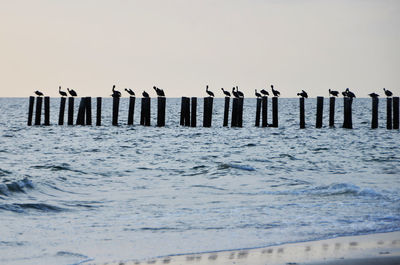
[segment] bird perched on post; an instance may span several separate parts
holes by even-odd
[[[367,94],[372,98],[378,98],[379,96],[379,95],[373,92],[374,93]]]
[[[244,93],[240,91],[239,90],[237,85],[236,87],[236,91],[239,97],[243,98],[244,97]]]
[[[38,96],[43,96],[43,93],[37,90],[33,92]]]
[[[264,89],[263,88],[260,92],[264,97],[269,96],[269,92]]]
[[[346,96],[350,98],[356,98],[355,94],[348,89],[350,88],[346,88],[346,92],[345,90],[346,94]]]
[[[221,88],[221,89],[225,95],[227,97],[231,97],[231,95],[229,91],[224,90],[224,88]]]
[[[206,86],[206,90],[207,94],[211,97],[214,97],[214,93],[213,92],[208,90],[208,85]]]
[[[280,92],[276,90],[275,90],[273,85],[271,85],[271,89],[273,94],[275,97],[279,97],[280,96]]]
[[[163,89],[161,89],[155,86],[153,86],[153,88],[156,92],[157,96],[161,97],[165,97],[165,93],[164,93]]]
[[[77,96],[77,92],[76,94],[75,90],[67,88],[67,90],[72,97],[76,97]]]
[[[255,95],[257,98],[261,98],[263,96],[261,94],[257,92],[257,89],[255,89]]]
[[[115,86],[114,84],[112,90],[113,94],[110,96],[117,98],[121,97],[121,92],[117,90],[115,90]]]
[[[389,97],[391,97],[393,94],[391,91],[387,90],[384,88],[383,89],[384,91],[386,96]]]
[[[303,89],[301,93],[297,93],[297,95],[302,97],[303,98],[308,98],[308,96],[307,91],[306,93]]]
[[[232,93],[235,98],[239,98],[239,94],[235,91],[235,87],[232,88]]]
[[[65,91],[61,91],[61,86],[59,86],[59,94],[63,97],[67,97],[67,93]]]
[[[133,92],[132,89],[126,88],[125,88],[125,91],[131,96],[135,96],[134,90]]]
[[[149,98],[149,94],[145,91],[144,92],[143,90],[142,95],[144,98]]]
[[[336,91],[329,89],[329,94],[335,97],[338,97],[339,93],[340,92]]]

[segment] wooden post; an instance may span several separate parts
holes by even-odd
[[[330,101],[329,118],[329,125],[330,127],[334,127],[334,123],[335,109],[335,97],[330,97]]]
[[[237,98],[233,98],[232,107],[232,112],[231,123],[231,127],[237,127],[238,125],[238,113],[239,99]]]
[[[316,123],[316,128],[322,128],[323,122],[323,102],[324,98],[319,96],[318,98],[317,96],[317,106]]]
[[[261,107],[261,103],[262,99],[260,98],[256,98],[256,115],[255,126],[258,127],[260,126],[260,121]]]
[[[224,110],[224,114],[223,125],[224,127],[228,126],[229,112],[230,97],[225,97]]]
[[[158,108],[157,117],[157,125],[158,127],[162,127],[165,126],[165,118],[166,102],[166,98],[164,97],[158,97],[157,108]]]
[[[213,98],[211,97],[205,97],[204,100],[204,105],[203,122],[203,127],[211,127],[212,121],[212,116]]]
[[[399,97],[393,97],[393,129],[399,129]]]
[[[238,113],[238,127],[242,127],[243,123],[243,110],[244,98],[239,98]]]
[[[85,125],[85,106],[86,98],[82,97],[79,106],[78,113],[76,123],[76,125]]]
[[[61,96],[60,101],[59,118],[58,125],[63,125],[64,123],[64,118],[65,108],[66,98]]]
[[[34,98],[35,100],[34,96],[30,96],[29,99],[29,103],[28,116],[28,120],[27,125],[30,126],[32,125],[33,112],[34,104]]]
[[[378,112],[379,98],[375,97],[377,98],[372,98],[372,116],[371,129],[375,129],[378,128]]]
[[[85,104],[86,121],[86,125],[92,125],[92,112],[91,97],[86,97]]]
[[[268,120],[267,122],[268,114],[267,112],[268,108],[268,97],[264,96],[266,97],[262,97],[262,127],[267,127],[268,125]]]
[[[74,109],[74,97],[69,97],[68,100],[68,119],[67,124],[69,125],[73,125]]]
[[[392,123],[392,98],[389,98],[388,96],[387,101],[387,129],[389,129],[389,130],[393,128]]]
[[[141,103],[141,123],[139,124],[146,126],[150,126],[151,124],[150,118],[151,116],[151,111],[150,113],[151,105],[151,98],[142,98]]]
[[[272,100],[272,123],[271,127],[278,127],[278,97],[273,97]]]
[[[190,98],[186,97],[184,99],[184,126],[190,126]]]
[[[185,102],[185,97],[182,97],[181,100],[181,105],[180,120],[180,125],[183,126],[184,126],[185,108],[184,106]]]
[[[353,99],[352,98],[344,97],[344,117],[343,128],[351,129],[353,128],[352,123],[352,103]]]
[[[191,127],[196,127],[197,123],[196,121],[197,117],[196,118],[197,114],[197,97],[192,97],[191,100]]]
[[[118,126],[118,120],[119,110],[119,106],[120,98],[118,97],[113,97],[113,103],[112,120],[112,125],[114,126]]]
[[[43,98],[41,97],[37,97],[36,100],[36,106],[35,121],[35,125],[40,125],[41,123],[41,116],[42,106]]]
[[[101,97],[97,97],[97,101],[96,116],[96,126],[101,126],[101,115],[102,103],[102,99]]]
[[[135,102],[135,98],[134,96],[130,96],[129,101],[128,118],[127,126],[128,125],[133,125],[134,121],[134,114]]]
[[[305,128],[305,109],[304,105],[305,99],[302,97],[299,98],[300,106],[300,128],[303,129]]]
[[[44,124],[45,126],[49,126],[50,124],[50,98],[49,96],[45,96],[44,99]]]

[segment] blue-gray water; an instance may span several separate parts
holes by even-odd
[[[11,99],[1,98],[0,106],[0,264],[76,264],[86,261],[108,261],[124,259],[141,259],[164,255],[256,247],[341,236],[400,230],[400,132],[385,130],[385,101],[380,99],[380,129],[370,130],[370,99],[355,99],[353,106],[353,130],[341,129],[343,101],[337,100],[336,129],[327,128],[328,103],[325,99],[324,128],[315,130],[315,99],[306,99],[307,129],[298,130],[298,99],[280,99],[279,128],[254,128],[255,99],[245,99],[244,128],[222,128],[223,99],[215,99],[212,128],[185,128],[179,126],[180,99],[167,99],[167,127],[155,128],[155,101],[153,101],[152,127],[126,126],[127,99],[121,99],[120,127],[111,127],[111,99],[103,100],[103,127],[56,126],[58,118],[58,99],[51,99],[51,127],[27,127],[28,99]],[[202,124],[202,99],[198,107],[198,125]],[[136,102],[135,125],[139,120],[140,102]]]

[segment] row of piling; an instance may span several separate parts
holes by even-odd
[[[272,97],[272,123],[268,124],[268,97],[257,98],[256,105],[256,113],[255,126],[260,127],[278,127],[278,97]],[[182,97],[181,102],[180,125],[185,126],[196,127],[197,115],[197,98]],[[399,97],[386,98],[387,129],[399,129]],[[92,102],[91,97],[83,97],[80,102],[75,125],[92,125]],[[50,97],[36,97],[36,104],[34,125],[41,125],[42,109],[44,99],[44,121],[43,125],[50,125]],[[244,98],[233,98],[232,102],[231,123],[231,127],[243,127],[243,110]],[[151,126],[151,98],[142,98],[141,102],[140,125],[147,126]],[[352,106],[353,98],[344,97],[343,128],[352,129]],[[203,127],[211,127],[212,123],[213,101],[213,97],[204,97]],[[157,97],[157,126],[161,127],[165,126],[166,97]],[[323,124],[323,97],[317,97],[316,120],[315,128],[322,128]],[[372,114],[371,129],[378,128],[378,112],[379,98],[372,98]],[[118,126],[120,97],[113,97],[112,120],[112,125]],[[329,97],[329,127],[335,127],[335,97]],[[74,125],[74,102],[75,98],[69,96],[68,101],[67,124]],[[127,124],[132,126],[134,122],[135,97],[129,97],[128,121]],[[300,128],[306,128],[305,115],[305,98],[299,98],[300,122]],[[64,116],[67,98],[62,97],[60,101],[59,117],[58,124],[63,126],[64,122]],[[101,126],[102,97],[97,97],[96,106],[96,126]],[[225,96],[224,106],[223,127],[228,126],[230,98]],[[31,96],[29,99],[28,126],[32,125],[35,102],[35,97]]]

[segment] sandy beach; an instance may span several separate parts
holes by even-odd
[[[169,264],[174,265],[181,264],[212,265],[239,264],[248,265],[278,265],[282,264],[287,265],[305,264],[310,265],[319,265],[337,264],[341,265],[354,264],[372,264],[376,265],[385,264],[400,264],[400,232],[392,232],[388,233],[383,233],[357,236],[341,237],[330,239],[281,245],[262,248],[224,251],[205,253],[168,256],[152,259],[140,261],[115,261],[103,264],[127,265],[134,264]]]

